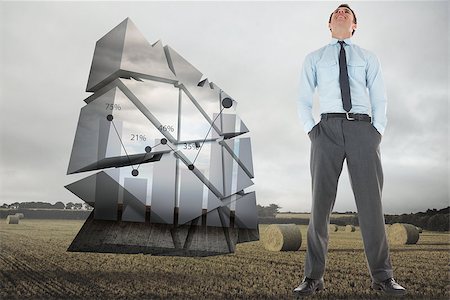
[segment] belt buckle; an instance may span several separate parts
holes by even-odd
[[[346,114],[347,121],[348,120],[352,121],[356,119],[354,118],[352,118],[350,117],[348,112],[344,113]]]

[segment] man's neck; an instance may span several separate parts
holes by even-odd
[[[339,40],[344,40],[351,37],[351,33],[349,32],[333,32],[332,34],[332,38],[335,38]]]

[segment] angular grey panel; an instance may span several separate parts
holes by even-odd
[[[249,131],[248,129],[238,116],[234,114],[226,114],[222,113],[221,117],[218,118],[218,122],[221,129],[221,135],[223,135],[225,139],[231,138],[248,132]]]
[[[69,185],[65,187],[93,206],[94,210],[70,247],[70,251],[84,251],[126,253],[146,253],[201,256],[235,252],[235,243],[257,240],[259,236],[256,215],[256,200],[254,194],[245,194],[244,189],[253,184],[253,167],[250,138],[233,138],[249,130],[236,114],[237,102],[218,86],[207,79],[202,80],[202,73],[169,46],[163,46],[160,40],[151,46],[130,20],[126,19],[97,42],[88,82],[87,90],[95,93],[85,99],[86,105],[81,111],[72,153],[67,173],[82,172],[113,167],[122,169],[106,170]]]
[[[207,213],[207,221],[206,225],[209,226],[218,227],[222,227],[222,223],[219,214],[219,210],[217,209],[215,209]]]
[[[208,133],[211,126],[211,122],[201,113],[189,97],[183,91],[182,95],[181,108],[180,120],[181,124],[180,131],[180,140],[198,140],[202,141]]]
[[[103,121],[107,122],[104,109],[97,105],[87,105],[81,109],[77,128],[71,154],[68,170],[68,174],[76,172],[82,168],[92,164],[98,161],[98,150],[99,140],[105,141],[110,134],[100,136],[100,125]],[[109,102],[114,103],[114,101],[116,90],[114,89],[109,91],[96,100],[99,102]],[[105,130],[102,126],[103,135]],[[106,124],[109,125],[110,121]]]
[[[202,113],[207,118],[210,123],[213,121],[210,118],[215,114],[218,114],[222,108],[220,100],[221,91],[220,88],[214,88],[209,82],[207,78],[196,85],[192,85],[186,86],[186,92],[197,104]]]
[[[169,79],[175,81],[176,79],[169,67],[162,43],[159,41],[151,45],[139,31],[131,20],[128,19],[128,24],[125,38],[122,61],[121,62],[121,69],[124,70],[150,76],[149,79],[152,77],[157,78]]]
[[[126,19],[99,40],[97,41],[92,62],[88,81],[86,91],[93,92],[98,84],[102,81],[112,76],[115,72],[119,70],[120,66],[125,35],[128,19]]]
[[[249,130],[242,120],[240,120],[240,125],[238,129],[239,132],[241,133],[245,133],[249,132]]]
[[[240,138],[239,141],[240,141],[239,150],[239,160],[241,164],[240,164],[249,176],[252,178],[254,177],[252,154],[251,142],[250,138]]]
[[[217,226],[230,227],[230,211],[232,206],[234,211],[236,205],[235,203],[241,199],[244,195],[240,194],[234,194],[230,196],[220,199],[222,200],[215,199],[210,197],[208,204],[209,204],[207,210],[207,226]],[[224,216],[221,221],[219,217],[219,211]]]
[[[176,159],[172,154],[167,154],[163,156],[159,162],[154,163],[152,191],[151,214],[150,218],[152,223],[158,223],[173,224],[173,216],[175,204],[175,187],[176,171],[175,173]]]
[[[236,223],[239,228],[256,229],[258,228],[258,222],[257,213],[256,200],[255,191],[250,193],[246,194],[240,199],[236,203],[235,217]]]
[[[137,154],[145,154],[145,146],[154,146],[151,141],[155,139],[160,140],[164,135],[140,112],[132,101],[118,88],[114,88],[83,107],[81,111],[68,170],[68,174],[79,172],[104,168],[107,163],[104,159],[111,158],[116,158],[121,161],[125,159],[129,161],[129,165],[132,165],[130,157]],[[108,115],[113,116],[113,121],[106,120]],[[122,163],[116,166],[124,166],[125,164]],[[162,147],[157,150],[164,151]],[[171,148],[164,146],[166,150]]]
[[[174,50],[174,49],[169,46],[165,46],[164,48],[166,52],[166,57],[167,55],[169,60],[177,79],[184,85],[197,85],[202,77],[202,73],[198,70],[191,64]]]
[[[218,197],[214,195],[211,190],[207,190],[207,202],[206,204],[207,220],[208,223],[209,213],[210,212],[211,212],[218,208],[228,204],[221,201]],[[201,216],[203,212],[202,209],[197,215],[193,214],[188,218],[190,219],[184,219],[185,223],[192,221],[196,218],[201,217]],[[203,193],[205,193],[205,191],[203,188]],[[179,223],[180,226],[183,223]],[[214,218],[214,214],[213,212],[213,216]],[[182,195],[181,192],[180,195]]]
[[[122,156],[136,154],[145,152],[145,146],[154,146],[150,141],[163,138],[164,136],[139,109],[134,100],[130,98],[122,91],[123,85],[119,79],[118,83],[120,87],[116,93],[115,103],[120,104],[121,109],[110,111],[114,117],[113,123],[122,122],[122,127],[121,136],[123,147],[121,154]],[[90,103],[94,104],[97,100]],[[113,155],[106,155],[109,157]],[[117,133],[115,137],[117,138]]]
[[[109,170],[105,172],[101,172],[97,174],[96,182],[96,186],[95,197],[96,198],[94,210],[94,218],[98,220],[117,220],[117,216],[119,195],[119,188],[120,186],[118,182],[120,174],[120,169],[114,170]]]
[[[127,88],[140,102],[147,110],[149,110],[157,121],[154,124],[158,129],[164,133],[168,133],[173,137],[177,137],[178,119],[178,112],[179,92],[178,88],[175,88],[173,84],[147,80],[139,81],[122,79],[121,81]]]
[[[92,174],[94,175],[89,176],[78,181],[77,181],[65,186],[65,188],[72,192],[74,194],[82,200],[87,203],[91,206],[93,207],[95,206],[96,188],[96,182],[97,174]]]
[[[242,191],[244,189],[254,184],[253,183],[253,182],[246,172],[245,173],[244,169],[239,166],[238,167],[237,179],[236,188],[236,192]]]
[[[216,196],[217,197],[222,197],[223,195],[208,179],[202,172],[200,169],[196,168],[195,167],[192,171],[198,178],[201,181],[208,187],[208,189],[212,191]],[[188,166],[192,164],[192,161],[185,156],[183,152],[179,151],[174,151],[174,155],[178,157],[182,163]]]
[[[90,92],[94,92],[100,89],[118,77],[131,76],[142,76],[146,78],[170,82],[176,82],[175,76],[170,69],[161,43],[157,42],[152,47],[137,29],[133,22],[127,18],[97,42],[86,91]]]
[[[217,227],[221,227],[226,228],[230,227],[230,210],[228,206],[221,206],[207,213],[207,226]]]
[[[123,124],[120,120],[116,120],[114,125],[104,117],[99,116],[99,132],[97,156],[97,161],[95,162],[93,170],[98,169],[97,163],[101,161],[107,157],[107,156],[120,157],[121,153],[121,144],[120,139],[122,135],[122,124]]]
[[[114,167],[120,167],[136,165],[140,165],[152,162],[159,161],[164,153],[169,153],[171,150],[165,150],[163,151],[153,151],[150,153],[140,154],[125,156],[105,158],[100,161],[93,164],[80,169],[73,173],[89,171]]]
[[[211,145],[210,158],[209,181],[212,185],[216,187],[216,188],[222,196],[224,194],[223,179],[222,156],[222,146],[217,143],[212,143]]]
[[[130,89],[128,89],[127,85],[128,80],[124,79],[121,79],[117,81],[118,86],[123,93],[133,102],[140,112],[147,120],[151,122],[152,126],[150,126],[154,129],[158,128],[163,125],[143,103],[134,95]],[[171,143],[175,143],[176,139],[174,137],[169,131],[159,131],[158,129],[158,134],[154,136],[159,136],[167,138]]]
[[[251,179],[239,165],[229,152],[223,149],[223,163],[224,171],[223,169],[224,183],[224,196],[226,197],[241,191],[246,188],[254,184]]]
[[[238,138],[221,141],[220,144],[224,145],[228,151],[244,170],[250,178],[254,178],[253,167],[251,149],[251,143],[250,138]]]
[[[125,191],[123,198],[123,208],[122,219],[123,221],[140,222],[145,222],[146,203],[147,191],[147,179],[141,178],[124,178],[124,187]]]
[[[190,221],[195,218],[201,216],[202,212],[203,184],[192,172],[185,167],[181,165],[179,172],[180,180],[179,213],[178,224],[182,225],[188,221]]]

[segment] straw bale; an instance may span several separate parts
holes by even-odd
[[[16,215],[8,215],[6,219],[6,223],[9,224],[19,224],[19,217]]]
[[[388,238],[389,244],[398,245],[412,244],[416,244],[419,239],[419,230],[414,225],[401,223],[396,223],[389,227],[388,234]]]
[[[262,236],[262,241],[265,248],[270,251],[296,251],[300,249],[302,241],[302,237],[300,229],[300,226],[293,224],[273,224],[269,225]]]
[[[346,225],[345,227],[345,231],[348,232],[355,232],[355,226],[351,225]]]
[[[337,232],[338,230],[338,226],[335,224],[330,224],[329,227],[329,232]]]

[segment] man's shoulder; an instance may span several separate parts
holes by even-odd
[[[305,58],[305,60],[310,60],[315,61],[319,60],[319,59],[323,54],[325,50],[329,45],[326,45],[322,47],[307,54]]]
[[[321,55],[325,50],[328,46],[331,46],[328,44],[320,48],[313,51],[306,55],[309,56],[314,56]]]
[[[352,43],[353,50],[357,51],[362,56],[367,59],[377,59],[377,58],[376,54],[372,51],[365,48],[363,48],[356,44]]]

